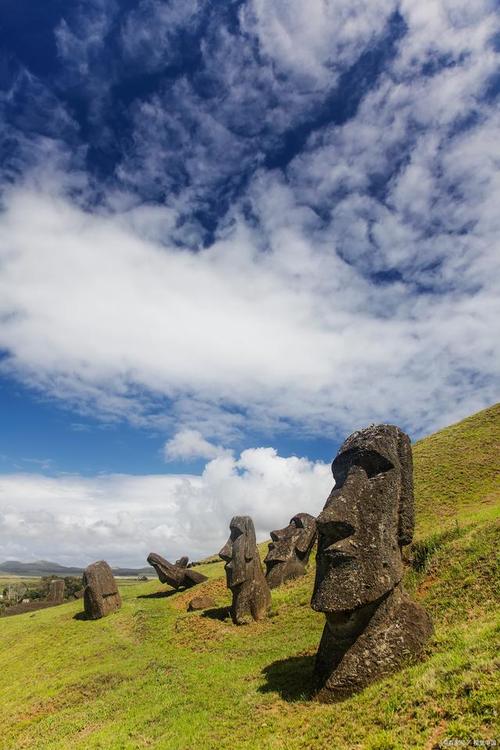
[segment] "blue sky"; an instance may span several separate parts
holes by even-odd
[[[498,165],[500,37],[498,3],[490,0],[350,0],[249,0],[221,3],[204,0],[97,0],[69,3],[4,0],[0,17],[0,557],[57,557],[60,562],[79,562],[105,554],[112,562],[139,563],[155,544],[166,555],[211,553],[216,548],[234,511],[253,514],[261,537],[300,510],[318,511],[330,487],[328,464],[345,435],[372,422],[395,422],[417,438],[494,402],[498,396],[498,246],[500,182]]]

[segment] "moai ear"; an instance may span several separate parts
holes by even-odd
[[[410,438],[405,433],[400,430],[398,437],[398,455],[400,464],[401,480],[401,485],[399,503],[399,521],[398,540],[401,547],[410,544],[413,538],[415,519],[415,509],[413,479],[413,467],[411,443]]]
[[[256,542],[256,538],[254,526],[252,519],[248,518],[246,525],[245,536],[245,558],[247,562],[250,562],[253,558],[255,554]]]
[[[306,554],[314,544],[316,533],[316,522],[315,518],[304,513],[301,517],[303,527],[296,546],[296,550],[301,554]]]

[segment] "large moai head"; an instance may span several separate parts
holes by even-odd
[[[313,679],[317,699],[326,702],[340,700],[362,689],[376,680],[401,668],[410,659],[418,655],[432,633],[432,621],[423,608],[409,598],[402,585],[403,567],[401,548],[411,542],[414,524],[414,508],[411,447],[409,437],[394,425],[377,425],[353,434],[343,444],[332,464],[335,486],[317,520],[318,538],[317,569],[311,607],[326,614],[326,623],[316,658]]]
[[[252,579],[254,574],[255,560],[259,558],[256,543],[256,536],[253,521],[249,516],[234,516],[230,523],[230,535],[224,547],[220,550],[219,555],[226,563],[225,568],[227,584],[228,588],[232,588]]]
[[[377,600],[392,589],[401,580],[403,573],[401,547],[411,542],[414,524],[414,507],[411,446],[408,436],[397,427],[390,425],[377,425],[354,433],[344,442],[332,464],[335,486],[317,520],[318,540],[317,567],[315,585],[312,601],[313,608],[327,614],[352,610]]]
[[[258,620],[265,616],[270,605],[271,600],[269,587],[264,576],[256,543],[256,538],[253,520],[247,516],[234,516],[230,523],[230,535],[224,547],[220,550],[219,555],[226,563],[225,568],[227,585],[233,595],[231,614],[234,624],[247,624],[251,619]]]
[[[268,552],[264,561],[267,569],[266,579],[270,588],[274,588],[289,580],[303,575],[316,539],[316,519],[308,513],[298,513],[290,519],[289,524],[282,529],[271,531],[270,535],[272,540],[268,547]]]
[[[84,605],[86,616],[90,619],[98,619],[107,615],[117,610],[121,607],[121,597],[119,593],[117,584],[110,567],[106,561],[98,561],[88,566],[85,570],[83,575],[84,593]]]

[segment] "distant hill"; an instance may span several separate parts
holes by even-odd
[[[0,572],[27,577],[40,577],[49,575],[68,576],[81,576],[84,568],[63,566],[57,563],[43,560],[39,560],[33,562],[25,563],[17,561],[7,561],[0,564]],[[155,572],[153,568],[148,566],[140,569],[126,568],[113,568],[113,571],[116,576],[135,576],[144,575],[155,576]]]

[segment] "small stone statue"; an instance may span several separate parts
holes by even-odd
[[[325,702],[340,700],[358,691],[378,679],[397,670],[420,652],[433,631],[432,622],[424,609],[409,598],[402,585],[403,565],[401,549],[412,541],[414,526],[414,506],[411,444],[408,436],[395,425],[380,425],[369,427],[350,436],[341,447],[332,464],[335,486],[317,520],[318,540],[317,567],[312,603],[313,610],[326,613],[326,622],[315,663],[314,680],[318,700]]]
[[[264,561],[267,569],[266,576],[267,583],[271,589],[278,587],[286,581],[304,575],[311,551],[316,539],[316,522],[314,517],[306,513],[299,513],[292,517],[288,526],[280,530],[270,531],[272,541],[269,545],[267,555]]]
[[[186,588],[192,587],[207,580],[207,577],[187,567],[188,563],[188,558],[184,557],[177,561],[175,565],[172,564],[155,552],[148,555],[147,561],[156,571],[160,582],[168,584],[175,589]]]
[[[116,582],[111,569],[107,562],[103,561],[98,561],[88,566],[85,570],[83,575],[84,595],[84,607],[87,618],[92,619],[99,619],[121,608],[121,599]]]
[[[239,625],[248,623],[252,620],[259,620],[266,616],[271,602],[271,594],[263,572],[257,546],[254,525],[252,519],[247,516],[234,516],[230,523],[230,536],[224,547],[220,550],[219,555],[226,563],[225,567],[227,586],[232,592],[233,597],[231,609],[231,616],[234,623]]]
[[[47,598],[50,602],[59,604],[64,602],[65,584],[64,580],[60,579],[53,579],[49,584],[48,594]]]

